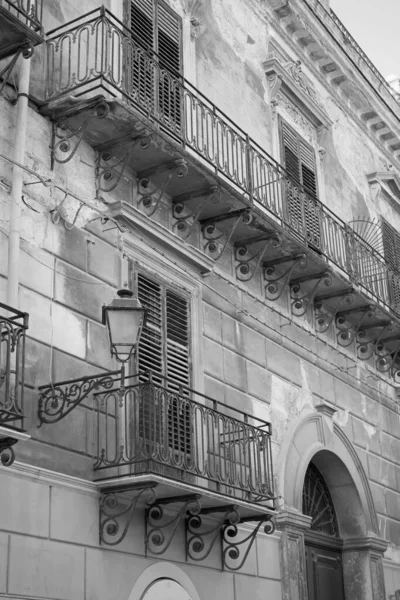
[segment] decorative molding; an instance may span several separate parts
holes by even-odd
[[[332,419],[334,415],[337,411],[337,408],[329,403],[325,401],[323,401],[315,406],[315,409],[320,413],[321,413],[327,417]]]
[[[119,222],[136,236],[138,229],[147,238],[158,241],[162,247],[166,248],[174,255],[184,262],[196,268],[202,273],[210,272],[213,268],[215,261],[193,246],[187,244],[161,224],[155,221],[150,221],[146,215],[135,207],[123,201],[118,201],[109,206],[110,214]]]
[[[317,100],[315,88],[302,72],[300,61],[283,63],[275,56],[271,56],[268,60],[263,63],[263,67],[270,87],[270,100],[272,105],[276,106],[281,101],[283,96],[289,99],[292,103],[298,107],[303,114],[314,126],[318,130],[324,127],[328,129],[333,123]]]
[[[384,191],[391,201],[397,208],[400,207],[400,178],[394,171],[385,171],[381,172],[374,172],[366,176],[371,189],[371,196],[373,201],[377,202],[379,199],[382,191]]]
[[[296,511],[295,510],[284,510],[280,510],[277,514],[274,520],[277,528],[281,530],[285,528],[293,528],[297,530],[304,530],[306,531],[310,529],[312,520],[312,517],[308,516]]]
[[[343,542],[343,546],[342,548],[343,552],[353,552],[358,551],[373,550],[379,554],[383,554],[386,550],[388,546],[388,542],[386,540],[372,536],[363,537],[346,539]]]
[[[278,105],[282,112],[287,114],[292,121],[300,128],[303,135],[309,142],[313,143],[316,129],[307,117],[306,118],[296,105],[291,100],[281,93],[277,93],[275,100],[272,103],[272,110],[275,115]]]

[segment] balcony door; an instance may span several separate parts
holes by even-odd
[[[182,48],[182,23],[180,17],[161,0],[125,0],[124,21],[131,33],[132,45],[127,52],[126,61],[126,76],[129,93],[140,107],[158,119],[169,130],[180,132],[182,109],[181,102]]]
[[[287,210],[286,220],[291,229],[316,250],[321,248],[321,217],[317,197],[318,193],[316,172],[315,153],[312,147],[293,129],[282,119],[280,119],[280,128],[282,155],[283,162],[289,178],[285,182],[286,190]]]
[[[136,430],[144,451],[150,457],[157,457],[163,462],[181,467],[190,459],[192,440],[192,426],[190,414],[188,389],[191,385],[191,366],[189,316],[189,299],[162,282],[140,273],[137,276],[137,290],[139,299],[147,312],[146,322],[143,328],[138,350],[137,365],[140,374],[139,379],[144,384],[148,379],[146,372],[151,371],[153,384],[144,390],[138,410]]]
[[[311,462],[306,473],[303,491],[303,513],[312,517],[311,530],[305,537],[305,547],[308,595],[308,600],[344,600],[344,592],[341,549],[342,542],[339,536],[338,524],[335,510],[329,490],[320,472]]]

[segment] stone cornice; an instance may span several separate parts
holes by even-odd
[[[110,214],[118,221],[136,236],[139,229],[147,239],[155,240],[170,253],[189,265],[197,269],[202,273],[207,273],[213,270],[215,261],[204,253],[193,246],[183,242],[167,228],[155,221],[149,220],[147,216],[127,202],[119,201],[109,205]]]
[[[397,158],[389,146],[387,146],[380,141],[379,136],[374,135],[371,129],[361,117],[361,115],[356,109],[349,106],[348,99],[344,100],[339,86],[335,86],[323,76],[321,69],[310,57],[303,46],[299,44],[297,39],[293,34],[288,35],[280,21],[274,14],[265,9],[265,4],[262,8],[257,5],[257,11],[279,35],[287,45],[297,56],[301,55],[302,59],[310,71],[319,83],[330,93],[338,107],[355,122],[358,126],[390,162]],[[366,108],[376,114],[374,108],[366,103]]]
[[[388,541],[375,537],[371,536],[367,536],[365,537],[355,538],[351,539],[347,539],[343,541],[343,545],[342,552],[352,552],[370,550],[383,554],[386,550],[388,546]]]
[[[282,510],[277,513],[275,518],[275,522],[278,528],[282,530],[283,528],[287,527],[298,530],[300,529],[305,531],[310,529],[311,525],[312,517],[303,514],[296,511],[288,510]]]

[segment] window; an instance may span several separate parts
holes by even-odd
[[[291,181],[286,183],[287,190],[286,194],[287,200],[287,218],[289,226],[305,239],[309,244],[317,249],[321,247],[321,230],[319,204],[317,200],[317,185],[315,155],[313,148],[280,118],[280,131],[283,163]]]
[[[151,112],[156,112],[161,121],[166,125],[174,129],[180,128],[181,120],[181,97],[180,76],[182,72],[182,25],[180,17],[173,12],[162,0],[125,0],[125,23],[131,31],[134,48],[143,48],[145,52],[140,51],[132,52],[128,61],[128,75],[131,79],[132,93],[141,106]]]
[[[318,531],[329,535],[339,537],[338,526],[335,510],[331,496],[327,486],[321,474],[314,464],[310,463],[307,469],[303,489],[303,505],[302,509],[304,514],[312,517],[311,530]]]
[[[155,398],[149,398],[142,405],[139,418],[139,435],[147,440],[166,445],[179,452],[190,453],[191,441],[191,427],[189,406],[185,400],[188,396],[187,389],[180,390],[181,385],[188,389],[191,384],[190,338],[189,317],[189,303],[187,298],[165,284],[138,273],[137,278],[137,289],[139,300],[147,310],[147,319],[142,331],[138,349],[138,369],[140,373],[151,369],[155,385],[168,390],[171,394],[168,403],[164,396],[158,404]],[[145,381],[147,377],[142,375],[140,380]]]
[[[388,264],[391,271],[389,274],[389,289],[391,305],[394,311],[398,314],[400,314],[400,233],[384,219],[382,219],[382,233],[384,253],[385,259]]]

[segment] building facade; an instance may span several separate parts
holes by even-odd
[[[204,600],[209,598],[295,600],[381,600],[400,597],[400,442],[399,415],[400,351],[400,107],[397,96],[324,0],[111,0],[105,1],[0,0],[0,242],[1,355],[0,402],[1,509],[0,514],[0,595],[5,598],[71,600]],[[135,353],[123,366],[111,354],[101,309],[122,289],[129,288],[147,311]]]

